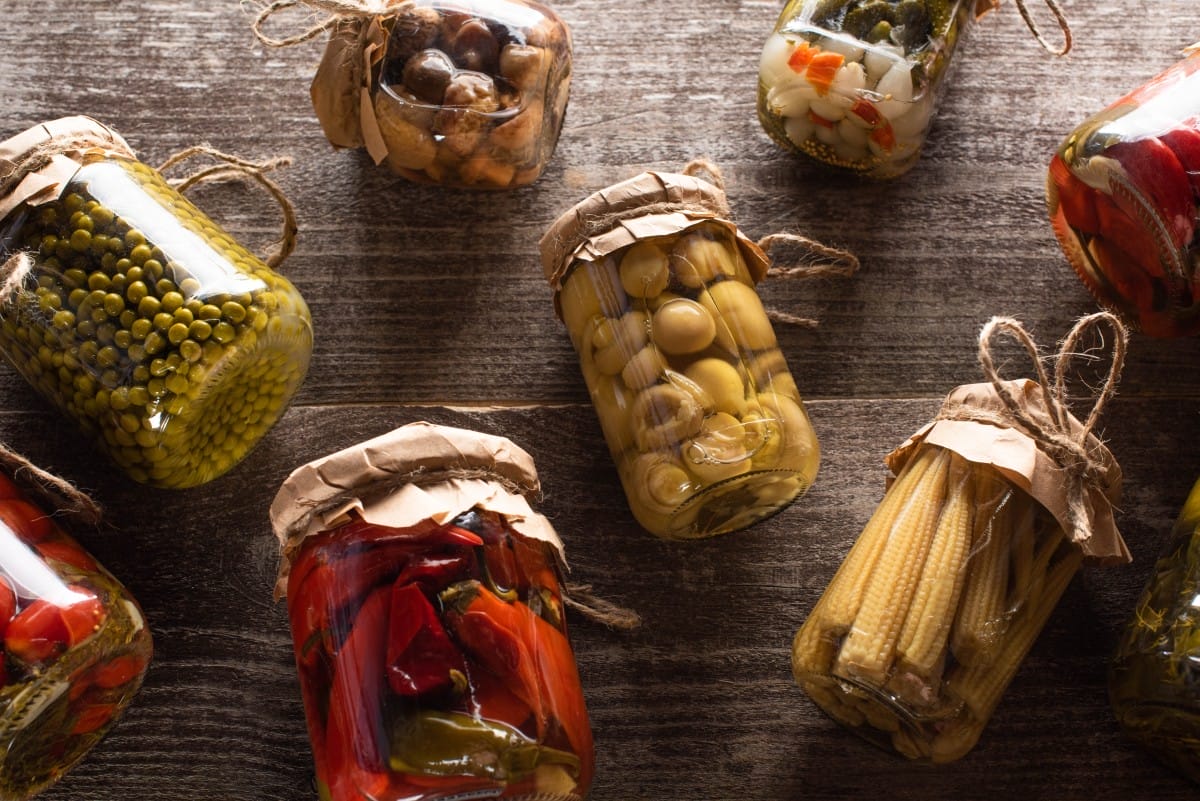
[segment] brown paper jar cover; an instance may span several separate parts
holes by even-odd
[[[544,272],[554,292],[555,307],[573,343],[607,443],[635,518],[651,533],[673,539],[704,537],[741,529],[783,509],[810,486],[819,464],[819,445],[765,309],[754,287],[767,271],[767,256],[732,223],[723,189],[690,175],[649,171],[599,191],[561,215],[540,240]]]
[[[283,483],[270,511],[282,554],[278,594],[286,594],[295,652],[321,797],[389,801],[458,797],[499,797],[545,801],[580,801],[589,791],[594,762],[591,732],[574,658],[567,636],[560,572],[562,545],[549,522],[529,506],[540,485],[530,455],[503,437],[418,422],[297,468]]]
[[[0,144],[0,261],[3,277],[0,293],[0,352],[47,401],[67,415],[133,479],[159,487],[184,488],[207,482],[235,466],[280,417],[306,374],[313,344],[309,308],[293,285],[238,243],[173,188],[157,171],[139,161],[119,134],[89,117],[72,117],[40,124]]]
[[[1006,422],[1006,408],[992,383],[959,387],[948,398],[939,417],[891,453],[886,460],[895,475],[883,499],[793,641],[792,663],[796,681],[825,712],[869,741],[915,760],[943,763],[960,759],[976,744],[1004,692],[1086,555],[1099,562],[1129,562],[1129,555],[1111,513],[1120,496],[1121,471],[1111,452],[1090,432],[1085,443],[1090,461],[1080,518],[1067,511],[1079,489],[1077,473],[1027,433]],[[1033,420],[1046,420],[1044,390],[1032,381],[1003,382]],[[1078,435],[1083,426],[1068,416],[1068,429]]]
[[[532,0],[408,0],[387,4],[386,12],[343,19],[335,25],[311,88],[314,107],[328,140],[337,147],[365,148],[374,161],[413,181],[465,188],[506,189],[530,184],[542,174],[556,147],[568,101],[572,66],[571,34],[565,22],[550,8]]]

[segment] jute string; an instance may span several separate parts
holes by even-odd
[[[1056,47],[1046,40],[1041,33],[1026,5],[1025,0],[1015,0],[1018,10],[1027,26],[1034,37],[1045,50],[1057,56],[1064,56],[1071,50],[1073,43],[1072,31],[1064,13],[1057,0],[1044,0],[1047,6],[1054,17],[1063,35],[1064,40],[1061,47]]]
[[[222,163],[201,169],[183,178],[168,181],[181,193],[196,185],[233,179],[253,181],[265,189],[278,204],[283,218],[281,237],[262,258],[267,265],[274,269],[278,268],[295,249],[298,230],[295,207],[280,187],[266,175],[267,172],[293,163],[289,157],[276,157],[263,162],[251,162],[222,152],[205,145],[198,145],[186,149],[170,157],[157,168],[158,172],[163,173],[172,167],[199,156],[208,156]]]
[[[1089,490],[1102,490],[1106,469],[1105,463],[1094,454],[1088,441],[1105,407],[1114,395],[1124,363],[1128,336],[1127,329],[1116,316],[1108,312],[1099,312],[1079,319],[1064,340],[1055,359],[1054,382],[1050,381],[1033,338],[1017,320],[1005,317],[994,317],[982,329],[979,339],[979,360],[984,373],[1004,403],[1005,412],[995,413],[964,405],[943,409],[937,419],[978,421],[1019,430],[1033,439],[1041,450],[1063,470],[1068,479],[1067,496],[1071,538],[1078,543],[1092,536]],[[1079,425],[1071,415],[1066,384],[1069,369],[1080,341],[1085,334],[1103,325],[1112,328],[1109,370],[1093,400],[1093,405],[1086,419]],[[1023,404],[1014,394],[1010,384],[1002,381],[992,355],[992,341],[1000,335],[1007,335],[1017,341],[1032,359],[1045,403],[1042,409]]]
[[[387,494],[405,485],[427,486],[451,480],[481,480],[495,483],[512,495],[526,495],[532,487],[524,486],[485,468],[430,470],[419,468],[416,470],[392,475],[385,479],[372,482],[370,488],[364,492],[362,488],[350,488],[320,502],[301,499],[297,503],[308,507],[309,511],[289,525],[284,531],[288,544],[284,555],[290,560],[299,549],[303,534],[313,518],[356,499],[367,500]],[[591,585],[567,582],[563,592],[564,603],[586,618],[613,629],[628,630],[638,627],[642,621],[637,613],[608,601],[595,594]]]
[[[66,480],[39,467],[18,453],[12,450],[4,443],[0,442],[0,470],[12,477],[15,482],[35,493],[53,509],[47,511],[52,515],[56,513],[66,514],[83,523],[90,525],[97,525],[102,517],[102,509],[96,501]]]
[[[243,2],[244,6],[256,6],[259,10],[251,26],[257,38],[265,45],[278,48],[291,46],[308,41],[336,26],[340,21],[352,19],[367,19],[378,16],[393,15],[413,4],[410,0],[274,0],[266,5]],[[294,35],[278,38],[267,35],[263,30],[263,26],[270,17],[286,9],[301,6],[326,15],[323,19]]]

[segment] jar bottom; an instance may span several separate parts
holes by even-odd
[[[788,506],[811,485],[800,474],[790,471],[761,471],[734,477],[706,488],[693,496],[671,513],[666,525],[665,536],[674,539],[696,539],[710,537],[742,529],[776,514]]]
[[[310,359],[311,335],[307,325],[297,317],[294,321],[273,320],[263,332],[256,334],[250,343],[233,341],[215,364],[207,368],[200,380],[189,385],[186,391],[167,401],[158,415],[156,441],[149,447],[133,452],[117,452],[117,459],[135,479],[160,487],[179,488],[193,487],[218,477],[238,463],[281,416],[290,399],[305,377]]]
[[[1118,720],[1127,736],[1139,744],[1161,761],[1196,782],[1200,782],[1200,709],[1188,709],[1165,702],[1142,701],[1136,702],[1127,701],[1116,708]]]

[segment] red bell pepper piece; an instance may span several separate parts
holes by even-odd
[[[94,703],[87,706],[78,714],[71,728],[71,734],[78,735],[91,733],[96,731],[110,722],[117,710],[117,705],[110,703]]]
[[[514,695],[529,707],[535,718],[539,738],[551,729],[551,723],[558,727],[581,763],[580,785],[590,783],[594,759],[592,737],[573,654],[566,636],[537,615],[524,603],[505,603],[477,581],[456,584],[441,596],[446,608],[444,620],[471,660],[506,682]]]
[[[364,798],[375,798],[388,784],[387,742],[383,716],[384,672],[388,626],[389,586],[373,590],[360,608],[349,633],[335,657],[328,698],[328,711],[323,749],[324,776],[320,776],[328,785],[332,801],[360,801]]]
[[[1188,176],[1193,194],[1193,201],[1200,199],[1200,131],[1184,125],[1167,132],[1159,137],[1161,142],[1169,148],[1178,160]]]
[[[1055,189],[1058,203],[1058,209],[1067,225],[1085,234],[1094,234],[1101,231],[1097,214],[1097,202],[1111,202],[1106,198],[1100,199],[1100,193],[1077,178],[1064,163],[1059,155],[1055,153],[1050,162],[1049,175]]]
[[[24,494],[6,473],[0,472],[0,499],[9,499],[11,498],[24,499]]]
[[[1191,242],[1194,232],[1196,210],[1189,178],[1178,158],[1162,141],[1153,138],[1115,143],[1105,150],[1104,155],[1117,161],[1125,173],[1124,179],[1134,191],[1147,199],[1165,226],[1172,245],[1181,249]],[[1113,197],[1119,207],[1143,225],[1152,225],[1139,205],[1127,198],[1124,192],[1114,190]]]
[[[96,685],[105,689],[114,689],[129,683],[142,673],[147,663],[146,657],[141,654],[130,653],[118,656],[94,668],[92,672],[91,681]]]
[[[447,689],[453,685],[452,670],[465,677],[466,665],[462,655],[451,641],[441,623],[435,610],[417,584],[403,584],[398,580],[392,587],[386,661],[388,684],[396,694],[407,697],[420,696]]]
[[[425,592],[432,594],[465,577],[469,568],[468,554],[464,551],[447,551],[449,552],[415,556],[403,569],[395,580],[396,585],[411,584],[419,585]]]
[[[504,681],[486,670],[475,670],[470,673],[469,678],[470,691],[466,710],[481,719],[502,723],[521,729],[531,716],[531,711],[528,705],[519,699],[506,685]]]
[[[10,621],[16,613],[16,597],[13,590],[6,580],[0,579],[0,637],[2,637]]]
[[[71,566],[85,572],[95,572],[99,570],[99,564],[78,545],[66,537],[62,536],[44,540],[35,544],[34,546],[43,559],[57,561]]]

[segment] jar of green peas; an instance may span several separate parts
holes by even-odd
[[[88,117],[71,117],[38,125],[0,144],[0,352],[39,393],[68,416],[134,480],[161,487],[185,488],[214,479],[238,463],[281,415],[306,374],[312,350],[312,326],[308,306],[293,285],[242,246],[181,195],[158,172],[138,160],[121,136]]]

